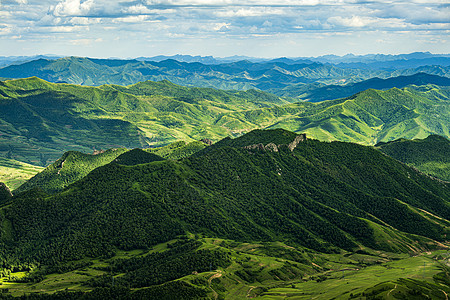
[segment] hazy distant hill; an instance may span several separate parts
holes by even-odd
[[[450,56],[449,54],[433,54],[429,52],[415,52],[413,53],[392,55],[394,54],[374,54],[360,55],[348,54],[343,56],[331,55],[326,55],[307,59],[323,63],[329,63],[344,66],[359,65],[377,68],[377,66],[382,66],[392,68],[402,68],[410,62],[418,67],[417,62],[419,62],[423,65],[448,65]]]
[[[55,59],[61,58],[61,56],[40,55],[35,55],[33,56],[0,56],[0,67],[2,67],[10,65],[15,65],[22,64],[26,62],[32,61],[40,59],[54,60]]]
[[[427,74],[425,73],[418,73],[413,75],[393,77],[385,79],[377,78],[373,78],[360,82],[343,85],[295,85],[284,88],[281,90],[273,90],[273,92],[280,96],[295,97],[306,101],[317,102],[321,101],[347,97],[362,91],[369,89],[375,89],[384,90],[396,87],[397,88],[402,88],[411,85],[423,85],[432,84],[440,86],[450,86],[450,78]]]
[[[386,78],[404,75],[411,75],[421,72],[446,77],[450,77],[450,66],[444,65],[427,65],[401,69],[342,68],[336,65],[319,63],[306,60],[292,61],[285,59],[280,59],[271,61],[253,62],[246,60],[227,62],[216,64],[205,64],[197,62],[182,62],[172,59],[157,61],[106,59],[97,59],[77,57],[67,57],[55,60],[40,59],[17,65],[8,66],[0,69],[0,77],[9,78],[23,78],[35,76],[51,82],[64,82],[76,84],[96,86],[106,84],[128,85],[147,80],[159,81],[165,79],[175,83],[187,86],[210,87],[225,89],[247,90],[253,88],[275,92],[284,88],[294,85],[316,83],[335,84],[357,82],[375,77]]]

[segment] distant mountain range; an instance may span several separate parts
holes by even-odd
[[[282,89],[271,89],[267,90],[280,96],[293,97],[307,101],[316,102],[346,97],[368,89],[373,89],[384,90],[394,88],[403,88],[413,84],[417,86],[431,84],[439,86],[450,86],[450,78],[427,74],[425,73],[418,73],[407,76],[401,76],[382,79],[377,77],[355,83],[351,83],[344,85],[305,84],[295,85],[289,86]]]
[[[160,55],[147,57],[127,58],[125,60],[153,61],[157,62],[170,59],[176,60],[180,62],[197,62],[205,64],[217,64],[235,62],[245,60],[256,63],[261,62],[283,62],[287,63],[310,62],[316,62],[334,64],[350,64],[354,63],[367,64],[371,64],[379,62],[394,62],[394,66],[401,61],[421,61],[428,65],[427,60],[444,63],[450,58],[450,54],[433,54],[429,52],[413,52],[415,53],[393,55],[387,54],[374,54],[360,55],[348,54],[343,56],[333,55],[326,55],[315,57],[298,57],[262,58],[238,55],[226,57],[203,56],[197,55],[184,55],[180,54],[172,55]],[[36,60],[40,58],[49,59],[55,59],[65,57],[62,55],[36,55],[32,56],[0,56],[0,65],[15,62]],[[112,57],[108,59],[124,59]]]
[[[377,64],[387,64],[379,67],[369,66],[374,62],[363,61],[355,64],[365,64],[360,66],[350,66],[305,60],[277,59],[269,61],[261,61],[253,62],[248,60],[215,62],[213,58],[200,59],[196,63],[194,58],[188,59],[183,56],[175,56],[178,60],[159,57],[153,61],[142,58],[131,60],[81,58],[82,57],[68,57],[50,60],[41,58],[23,63],[6,66],[0,69],[0,77],[7,78],[23,78],[35,76],[51,82],[63,82],[84,85],[91,85],[95,86],[106,84],[128,85],[147,80],[159,81],[165,79],[180,85],[225,89],[246,90],[254,88],[271,92],[280,95],[288,95],[295,98],[301,98],[297,90],[309,90],[312,83],[312,89],[322,85],[335,84],[339,85],[355,83],[377,77],[384,79],[401,76],[409,76],[419,73],[423,73],[446,77],[450,77],[450,67],[448,62],[450,58],[433,56],[429,58],[423,58],[423,63],[411,60],[380,60]],[[400,68],[396,68],[394,61],[404,65]],[[334,99],[338,98],[330,95],[327,99]]]
[[[33,56],[0,56],[0,67],[4,67],[4,66],[21,64],[27,62],[42,59],[52,60],[61,58],[64,56],[46,55],[37,55]]]

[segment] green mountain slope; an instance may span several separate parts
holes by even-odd
[[[112,292],[112,274],[117,287],[130,287],[143,295],[178,295],[188,293],[187,299],[219,295],[238,298],[249,294],[253,285],[255,295],[280,295],[277,289],[283,281],[301,283],[304,276],[315,276],[317,283],[326,279],[333,270],[365,269],[366,276],[393,258],[407,259],[402,253],[415,254],[446,246],[450,213],[450,184],[430,178],[368,146],[339,142],[330,143],[310,140],[282,129],[262,131],[257,130],[235,139],[226,139],[181,160],[167,160],[142,163],[149,158],[141,150],[125,152],[127,164],[115,161],[95,169],[60,193],[50,196],[36,189],[15,196],[9,204],[0,209],[3,271],[24,272],[23,279],[14,280],[22,290],[47,284],[48,291],[64,290],[52,274],[62,272],[70,287],[83,292],[90,288],[96,288],[92,293]],[[383,279],[392,280],[401,277],[390,273],[357,287],[351,284],[353,290],[362,292]],[[403,268],[402,274],[410,274],[423,259],[420,255],[402,265],[399,261],[395,268]],[[298,293],[296,284],[292,283],[289,291]]]
[[[385,143],[381,143],[377,145],[380,150],[390,156],[411,166],[412,166],[425,173],[450,182],[450,141],[446,138],[434,135],[431,135],[424,139],[410,140],[401,139]]]
[[[12,194],[10,190],[6,185],[5,183],[1,182],[0,183],[0,202],[3,206],[3,204],[9,202],[13,195]]]
[[[449,109],[449,90],[445,88],[438,88],[431,86],[424,86],[416,88],[392,89],[386,91],[368,90],[359,93],[351,97],[318,103],[299,103],[271,108],[226,114],[216,123],[236,124],[237,128],[244,125],[240,120],[260,125],[264,128],[283,128],[298,132],[305,132],[310,136],[322,140],[336,140],[354,142],[366,144],[375,144],[381,141],[388,141],[400,138],[423,138],[433,133],[448,137],[450,116]]]
[[[161,157],[169,159],[173,159],[177,160],[188,157],[197,152],[198,152],[208,146],[212,142],[209,140],[204,140],[202,141],[196,141],[188,143],[184,141],[175,142],[166,146],[154,148],[149,148],[145,150],[149,152],[153,153]]]
[[[94,169],[112,162],[123,165],[133,165],[143,163],[148,163],[154,161],[163,160],[163,158],[174,159],[181,159],[189,156],[203,149],[207,146],[204,142],[198,141],[188,143],[181,141],[166,146],[155,148],[149,148],[144,151],[140,149],[128,150],[124,148],[112,149],[92,154],[86,154],[75,151],[66,152],[62,157],[47,167],[43,170],[39,167],[35,167],[27,178],[22,179],[22,182],[29,178],[26,182],[19,186],[14,186],[16,194],[28,190],[38,187],[47,193],[53,194],[61,191],[71,184],[81,179]],[[26,177],[27,171],[28,170],[23,168],[15,172]],[[33,174],[37,174],[31,178],[29,179]]]
[[[86,154],[74,151],[67,152],[59,159],[49,166],[16,189],[14,192],[18,193],[37,187],[48,193],[53,193],[61,191],[69,185],[79,180],[87,175],[91,171],[100,166],[106,165],[128,150],[123,148],[112,149],[96,154]]]
[[[7,81],[1,84],[0,115],[1,130],[0,143],[0,153],[22,161],[46,166],[49,161],[53,161],[60,157],[63,152],[71,150],[85,152],[90,152],[94,149],[121,147],[135,148],[151,145],[166,144],[182,139],[189,140],[207,137],[216,139],[229,135],[230,131],[220,126],[215,126],[214,122],[218,115],[228,112],[283,104],[288,102],[275,96],[256,91],[242,92],[227,92],[210,89],[186,88],[166,82],[148,82],[129,87],[105,86],[99,88],[60,84],[52,84],[36,78]]]
[[[326,143],[308,140],[299,143],[292,153],[287,146],[276,146],[277,150],[244,149],[248,135],[236,141],[242,145],[220,146],[181,161],[164,161],[128,166],[112,163],[96,169],[61,193],[51,197],[36,191],[19,195],[5,215],[15,226],[15,241],[20,245],[29,245],[32,250],[24,255],[48,262],[54,258],[52,249],[57,249],[61,260],[78,259],[86,255],[95,256],[107,253],[116,247],[126,249],[147,248],[156,243],[167,241],[186,231],[239,240],[285,240],[321,251],[334,251],[338,248],[353,249],[359,245],[387,250],[404,251],[426,247],[427,239],[419,238],[419,244],[412,243],[416,238],[410,234],[417,234],[435,240],[443,241],[446,223],[419,213],[419,208],[447,220],[450,213],[448,185],[428,178],[369,147],[343,143]],[[282,130],[264,132],[266,141],[272,137],[276,143]],[[97,236],[94,247],[88,236]],[[398,236],[388,242],[386,234]],[[75,251],[69,246],[77,244]],[[47,215],[51,209],[51,220]],[[114,225],[108,222],[114,219]]]
[[[434,134],[450,137],[448,125],[450,121],[449,106],[450,89],[431,85],[383,91],[367,90],[350,97],[318,103],[303,102],[292,104],[287,100],[267,93],[255,91],[223,91],[211,89],[182,87],[166,81],[158,82],[145,82],[126,87],[111,85],[96,87],[86,87],[64,84],[54,84],[35,78],[2,82],[0,89],[0,155],[29,163],[45,166],[58,158],[66,151],[78,151],[88,153],[96,149],[123,148],[142,148],[166,145],[179,140],[194,141],[206,138],[216,141],[228,136],[238,136],[253,129],[264,128],[284,128],[296,132],[305,132],[311,137],[322,140],[340,140],[372,145],[382,141],[386,142],[400,138],[422,138]]]

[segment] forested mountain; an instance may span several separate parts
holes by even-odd
[[[280,97],[256,90],[242,91],[225,91],[203,88],[191,88],[179,86],[167,81],[155,82],[148,81],[129,86],[105,85],[98,87],[86,87],[75,85],[50,83],[35,77],[24,79],[0,82],[0,155],[32,164],[45,166],[59,158],[64,152],[73,150],[87,153],[102,149],[117,148],[130,148],[166,145],[179,140],[192,141],[208,138],[215,141],[228,136],[236,136],[257,128],[283,128],[297,132],[306,132],[308,136],[322,140],[338,140],[370,144],[402,138],[423,138],[431,134],[449,137],[449,88],[439,87],[431,85],[383,91],[367,90],[350,97],[315,104],[307,102],[290,103],[293,99]]]
[[[12,188],[16,194],[28,190],[35,188],[39,188],[47,193],[52,194],[61,191],[71,184],[83,178],[96,168],[112,162],[124,165],[132,165],[142,163],[147,163],[152,161],[163,160],[163,158],[172,159],[181,159],[189,156],[205,148],[208,145],[202,141],[198,141],[187,143],[183,141],[179,141],[162,147],[153,148],[149,148],[145,150],[137,149],[129,150],[124,148],[112,149],[91,154],[86,154],[75,151],[66,152],[62,157],[44,169],[35,167],[31,170],[21,168],[15,172],[17,177],[21,174],[24,178],[19,184],[14,181],[6,180],[6,184]],[[24,176],[28,174],[32,174],[27,177]],[[10,179],[7,175],[5,179]],[[6,172],[10,171],[7,167]],[[28,180],[21,185],[25,180]]]
[[[390,156],[398,160],[416,168],[425,173],[443,180],[450,181],[450,141],[444,137],[435,135],[431,135],[424,139],[409,140],[401,139],[385,143],[381,143],[377,145],[380,150]]]
[[[225,139],[181,160],[163,160],[140,150],[125,152],[122,158],[97,168],[61,192],[51,196],[35,189],[17,195],[3,205],[0,211],[2,252],[1,256],[4,275],[19,271],[26,272],[26,277],[16,280],[20,286],[29,288],[43,280],[48,283],[48,274],[59,273],[68,275],[74,269],[83,276],[78,278],[88,286],[70,285],[72,290],[84,291],[97,287],[91,294],[112,292],[111,276],[116,275],[116,287],[125,294],[130,293],[127,287],[144,289],[132,293],[136,299],[148,297],[154,293],[174,298],[177,294],[190,299],[219,295],[245,295],[252,285],[257,296],[266,293],[270,282],[299,279],[332,269],[332,264],[356,267],[357,262],[342,255],[360,252],[364,258],[379,264],[388,262],[387,257],[396,257],[386,252],[415,253],[446,247],[450,212],[450,187],[448,183],[432,179],[370,147],[341,142],[322,142],[280,129],[263,131],[256,130],[235,139]],[[136,256],[129,256],[135,249],[149,249]],[[104,258],[99,266],[93,258]],[[245,289],[242,293],[234,289],[239,286]],[[178,284],[171,280],[183,277]],[[207,274],[216,276],[208,281]],[[212,268],[220,270],[210,274]]]
[[[204,64],[197,62],[188,63],[170,59],[159,61],[126,60],[108,59],[98,59],[78,57],[67,57],[54,60],[40,59],[17,65],[8,66],[0,69],[0,77],[9,78],[23,78],[35,76],[51,82],[63,82],[75,84],[96,86],[107,84],[128,85],[148,80],[156,81],[167,80],[185,86],[210,87],[221,89],[245,90],[254,88],[270,91],[276,94],[283,93],[283,89],[291,86],[315,83],[332,84],[354,83],[376,77],[385,79],[392,77],[413,75],[421,72],[446,77],[450,77],[450,66],[446,64],[420,65],[408,68],[344,68],[331,64],[325,64],[308,60],[292,61],[280,59],[271,61],[253,62],[247,60],[235,61],[217,64]],[[296,98],[300,95],[292,95]]]
[[[59,191],[61,191],[70,184],[86,176],[90,172],[96,168],[109,163],[128,150],[120,147],[119,149],[110,149],[104,152],[92,154],[85,154],[80,152],[74,151],[67,152],[60,158],[33,177],[15,190],[16,193],[38,187],[48,193],[53,193]]]

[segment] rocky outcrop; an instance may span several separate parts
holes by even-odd
[[[274,152],[278,152],[278,146],[273,143],[270,143],[265,146],[265,150]]]
[[[245,149],[251,150],[255,150],[254,149],[265,151],[278,152],[278,148],[276,144],[270,143],[265,146],[261,143],[257,143],[259,144],[255,144],[242,147]]]
[[[213,144],[211,140],[207,138],[204,138],[200,140],[200,141],[209,146],[211,146]]]
[[[265,146],[261,143],[245,146],[243,147],[244,149],[253,150],[255,149],[265,151],[278,152],[280,147],[285,146],[287,146],[290,151],[292,151],[296,148],[299,143],[306,140],[307,138],[305,133],[304,133],[295,137],[295,138],[292,142],[287,145],[283,144],[279,145],[277,145],[273,143],[269,143]]]
[[[95,150],[94,148],[93,155],[96,155],[101,154],[105,152],[106,151],[102,149],[98,150]]]
[[[288,148],[292,151],[296,148],[299,143],[306,140],[306,135],[307,134],[303,133],[299,135],[294,139],[294,141],[289,144],[288,143]]]

